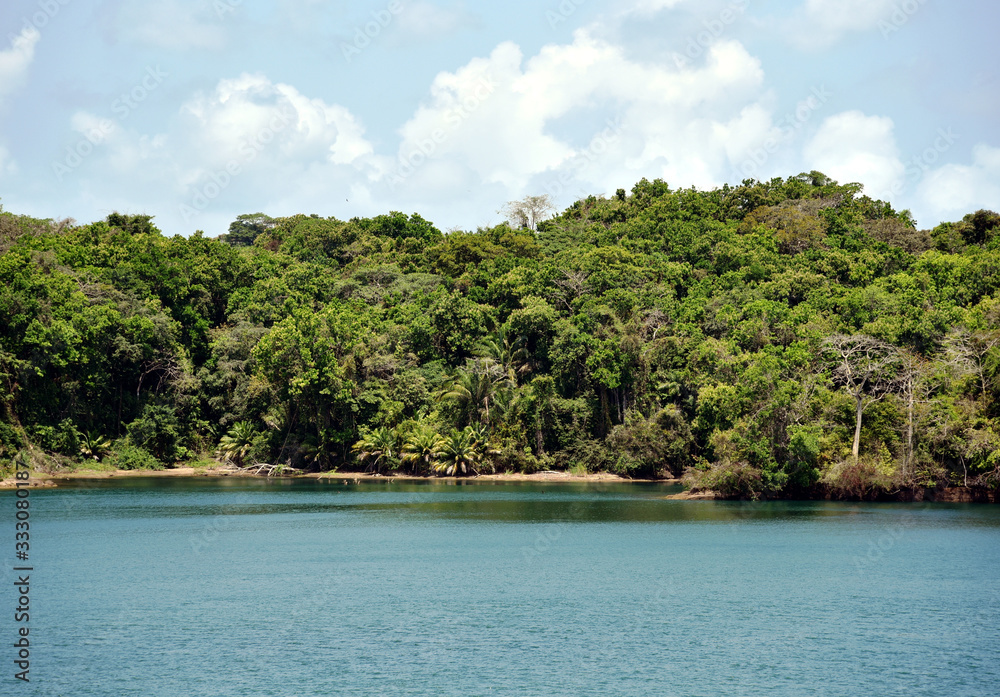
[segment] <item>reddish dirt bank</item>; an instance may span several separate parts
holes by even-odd
[[[838,496],[822,491],[805,493],[799,496],[775,497],[774,500],[831,500],[889,502],[944,503],[1000,503],[1000,491],[974,487],[943,487],[941,488],[922,488],[879,493],[874,495],[857,497]],[[738,497],[727,497],[713,491],[704,491],[692,492],[686,491],[664,497],[673,500],[720,500],[734,499]]]

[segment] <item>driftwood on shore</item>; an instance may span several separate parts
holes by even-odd
[[[263,473],[267,476],[277,476],[291,474],[302,474],[303,470],[295,468],[279,463],[253,463],[249,465],[239,466],[230,461],[226,463],[225,471],[244,473],[248,474],[259,475]]]

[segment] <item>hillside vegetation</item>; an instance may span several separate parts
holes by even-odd
[[[743,496],[789,496],[824,490],[849,497],[944,483],[998,487],[1000,475],[1000,215],[982,210],[930,231],[916,230],[910,214],[815,173],[700,192],[645,180],[608,198],[590,197],[539,223],[443,234],[421,216],[398,213],[345,221],[314,216],[241,215],[221,239],[161,235],[150,216],[114,214],[86,226],[0,214],[0,461],[43,451],[65,466],[86,460],[122,467],[159,467],[214,453],[239,465],[268,461],[305,469],[454,474],[567,468],[642,477],[686,476],[691,485]]]

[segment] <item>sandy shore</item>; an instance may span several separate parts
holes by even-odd
[[[333,472],[298,474],[291,477],[298,479],[323,479],[361,481],[453,481],[458,480],[504,482],[508,481],[529,482],[599,482],[603,483],[652,482],[671,485],[679,484],[681,480],[662,480],[628,479],[613,474],[599,473],[582,475],[553,471],[546,471],[530,474],[514,473],[491,474],[469,477],[447,477],[400,475],[380,475],[351,472]],[[187,477],[191,478],[206,477],[266,477],[232,469],[214,468],[177,467],[163,470],[118,470],[112,471],[78,470],[72,472],[48,474],[32,472],[31,487],[45,487],[58,486],[61,481],[108,479],[142,477],[166,478]],[[15,489],[15,481],[11,479],[0,480],[0,489]]]

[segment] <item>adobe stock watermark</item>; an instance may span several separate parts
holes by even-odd
[[[30,32],[38,32],[49,24],[50,21],[60,12],[62,8],[68,5],[73,0],[40,0],[37,4],[38,10],[33,13],[29,16],[22,16],[23,25],[19,33],[9,33],[8,37],[12,44],[19,35],[23,35],[26,29]]]
[[[586,0],[562,0],[555,10],[550,9],[546,11],[545,15],[551,29],[555,29],[557,25],[567,21]]]
[[[933,143],[904,163],[905,167],[904,176],[894,181],[890,187],[878,197],[884,200],[889,200],[894,196],[898,196],[904,192],[908,185],[913,185],[920,181],[933,166],[938,163],[942,156],[949,151],[961,137],[951,127],[946,128],[939,128]]]
[[[883,38],[887,39],[892,34],[901,30],[920,9],[922,5],[926,4],[927,0],[902,0],[902,2],[894,5],[893,11],[888,20],[880,20],[877,26]]]
[[[734,0],[721,11],[717,17],[710,20],[703,20],[702,25],[706,29],[691,37],[684,48],[684,53],[673,52],[672,57],[674,62],[678,69],[686,68],[690,61],[698,58],[703,55],[718,38],[725,32],[726,28],[738,21],[749,6],[751,0]]]
[[[885,526],[879,534],[868,541],[868,548],[865,554],[855,556],[854,561],[856,574],[864,575],[872,565],[880,563],[887,553],[892,550],[903,536],[915,526],[918,517],[912,511],[908,511],[901,519],[891,526]],[[924,504],[917,511],[926,510],[928,504]]]
[[[549,180],[544,186],[545,191],[554,198],[564,193],[568,188],[570,183],[584,167],[597,162],[599,157],[608,151],[611,145],[618,141],[623,129],[620,115],[612,119],[607,119],[605,128],[593,136],[584,150],[570,161],[566,167],[555,177]]]
[[[781,149],[782,145],[794,137],[811,119],[813,115],[832,98],[833,94],[823,85],[811,89],[812,94],[798,103],[794,111],[787,113],[776,121],[775,125],[780,131],[780,136],[770,136],[757,146],[746,151],[746,157],[738,166],[734,173],[735,181],[739,181],[756,176],[770,157]]]
[[[402,13],[404,7],[400,0],[390,0],[385,8],[371,13],[372,20],[355,27],[352,42],[341,42],[341,51],[345,60],[349,63],[366,48],[390,25],[395,17]]]
[[[52,161],[52,169],[57,181],[62,181],[65,176],[79,167],[88,156],[94,152],[95,148],[104,143],[116,128],[115,122],[107,118],[103,118],[95,125],[85,131],[82,138],[73,145],[66,148],[66,154],[61,161]],[[146,73],[132,89],[123,93],[111,103],[111,110],[118,122],[124,122],[163,82],[170,75],[158,66],[147,66]]]
[[[395,191],[397,186],[401,185],[436,153],[441,145],[447,141],[455,130],[493,95],[496,89],[496,84],[490,76],[483,76],[477,82],[469,95],[462,99],[460,103],[445,112],[444,117],[447,127],[438,127],[416,142],[408,154],[399,156],[396,168],[389,175],[387,181],[390,191]]]
[[[568,509],[565,520],[545,524],[542,528],[536,530],[535,538],[532,543],[521,547],[522,559],[525,563],[547,554],[552,548],[574,524],[586,519],[591,502],[587,500],[576,498]],[[606,483],[598,481],[587,488],[598,494],[606,493],[609,489]]]
[[[268,124],[259,130],[251,137],[243,139],[239,147],[240,157],[229,160],[221,170],[215,170],[210,173],[208,181],[193,191],[189,203],[181,203],[178,210],[186,224],[200,212],[203,211],[230,186],[233,180],[242,173],[244,167],[255,160],[258,156],[293,119],[297,115],[292,110],[281,109],[269,120]]]

